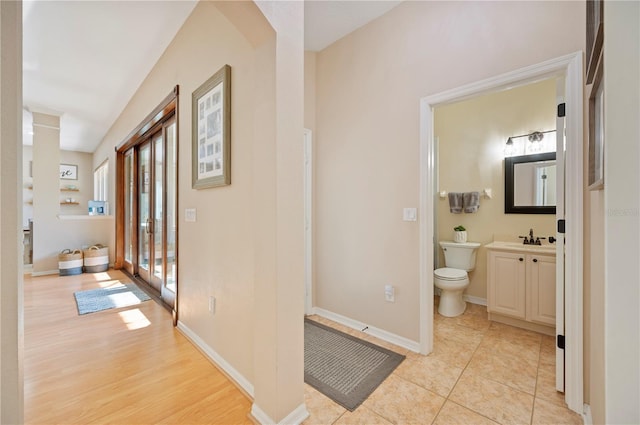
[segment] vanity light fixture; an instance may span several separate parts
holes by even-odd
[[[555,151],[555,144],[554,137],[548,144],[547,141],[542,142],[546,133],[555,133],[556,130],[551,130],[547,131],[537,131],[527,134],[509,137],[505,145],[504,152],[505,157]],[[526,140],[513,140],[516,139],[522,139],[526,138]]]

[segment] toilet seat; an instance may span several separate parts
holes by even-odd
[[[468,278],[467,272],[464,270],[452,268],[444,267],[446,268],[439,268],[434,271],[434,276],[439,279],[443,281],[459,281],[464,280]]]

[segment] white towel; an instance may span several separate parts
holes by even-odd
[[[479,207],[479,202],[480,196],[479,192],[475,191],[476,192],[465,192],[463,195],[463,205],[465,213],[474,213],[478,211]]]
[[[450,211],[451,213],[458,214],[462,212],[463,208],[463,193],[450,192],[448,195],[450,207]]]

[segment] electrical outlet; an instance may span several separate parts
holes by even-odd
[[[216,300],[214,296],[210,296],[209,298],[209,302],[208,307],[209,311],[212,315],[215,314],[216,302]]]
[[[395,290],[394,286],[390,285],[385,285],[385,300],[388,302],[395,302]]]

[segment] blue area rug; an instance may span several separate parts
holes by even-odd
[[[136,286],[132,284],[125,285],[74,292],[74,296],[76,300],[79,315],[87,314],[109,309],[125,307],[139,304],[150,299],[150,297]]]

